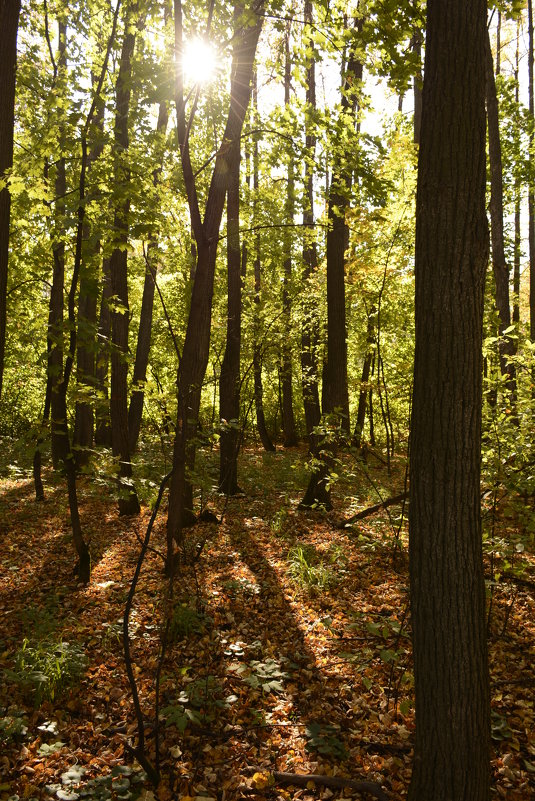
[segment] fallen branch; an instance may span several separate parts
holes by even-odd
[[[373,796],[381,801],[388,801],[387,797],[380,785],[374,782],[366,781],[358,781],[338,776],[329,776],[318,774],[299,774],[274,771],[272,775],[276,784],[283,785],[291,785],[306,788],[311,781],[318,786],[336,789],[350,788],[358,792],[367,794]]]
[[[395,496],[390,497],[381,502],[359,512],[347,519],[342,520],[339,525],[339,528],[344,528],[351,525],[355,522],[366,518],[373,515],[383,509],[385,509],[393,505],[400,503],[409,498],[409,492],[407,491]]]

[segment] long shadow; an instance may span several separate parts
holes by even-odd
[[[242,610],[249,622],[254,621],[258,638],[266,650],[272,652],[274,660],[281,661],[282,669],[288,671],[289,676],[284,685],[286,696],[291,699],[291,705],[286,714],[301,727],[314,723],[328,725],[337,722],[332,719],[332,709],[321,709],[321,700],[328,695],[328,677],[317,664],[315,655],[307,642],[305,634],[296,617],[296,613],[285,593],[279,577],[262,550],[252,531],[247,529],[244,520],[239,528],[231,527],[229,538],[232,545],[239,553],[244,563],[255,577],[259,590],[258,594],[247,597],[247,608]]]

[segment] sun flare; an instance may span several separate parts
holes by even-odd
[[[214,77],[217,67],[217,60],[215,51],[210,43],[202,39],[195,39],[186,43],[183,55],[183,67],[185,79],[189,82],[196,84],[206,84]]]

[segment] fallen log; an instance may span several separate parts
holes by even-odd
[[[373,515],[378,512],[391,506],[401,503],[409,497],[409,492],[407,491],[395,496],[390,497],[379,503],[365,509],[357,513],[351,517],[340,522],[339,527],[342,528],[349,526],[358,521]]]

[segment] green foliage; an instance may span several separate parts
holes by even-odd
[[[193,634],[202,634],[208,622],[208,618],[203,614],[184,603],[174,605],[169,624],[168,637],[170,642],[175,642],[183,638],[189,637]]]
[[[289,574],[295,583],[300,586],[308,589],[323,590],[328,588],[334,584],[336,578],[332,568],[323,561],[314,547],[307,545],[299,545],[290,549],[287,557]]]
[[[204,678],[191,681],[184,686],[175,703],[162,708],[161,714],[166,726],[174,726],[182,733],[189,725],[203,725],[212,722],[221,710],[228,710],[238,698],[232,694],[224,697],[224,687],[216,677],[209,675]]]
[[[23,738],[26,734],[28,729],[27,722],[22,711],[14,710],[0,717],[0,743],[4,742],[15,741]]]
[[[13,669],[6,671],[9,678],[20,686],[23,690],[33,701],[36,707],[46,700],[54,700],[77,682],[83,673],[86,665],[85,655],[80,645],[61,640],[51,634],[40,640],[29,640],[25,638],[21,647],[16,654]]]
[[[81,798],[90,801],[111,801],[117,799],[121,801],[135,801],[139,796],[147,777],[144,771],[124,765],[115,765],[110,774],[98,776],[87,781],[83,780],[87,769],[78,765],[74,765],[68,770],[61,774],[61,781],[45,785],[46,792],[62,801],[77,801]]]
[[[330,757],[339,760],[347,759],[348,753],[343,743],[338,736],[339,732],[339,727],[320,723],[309,723],[305,729],[305,735],[307,739],[306,748],[307,750],[316,752],[324,756]]]

